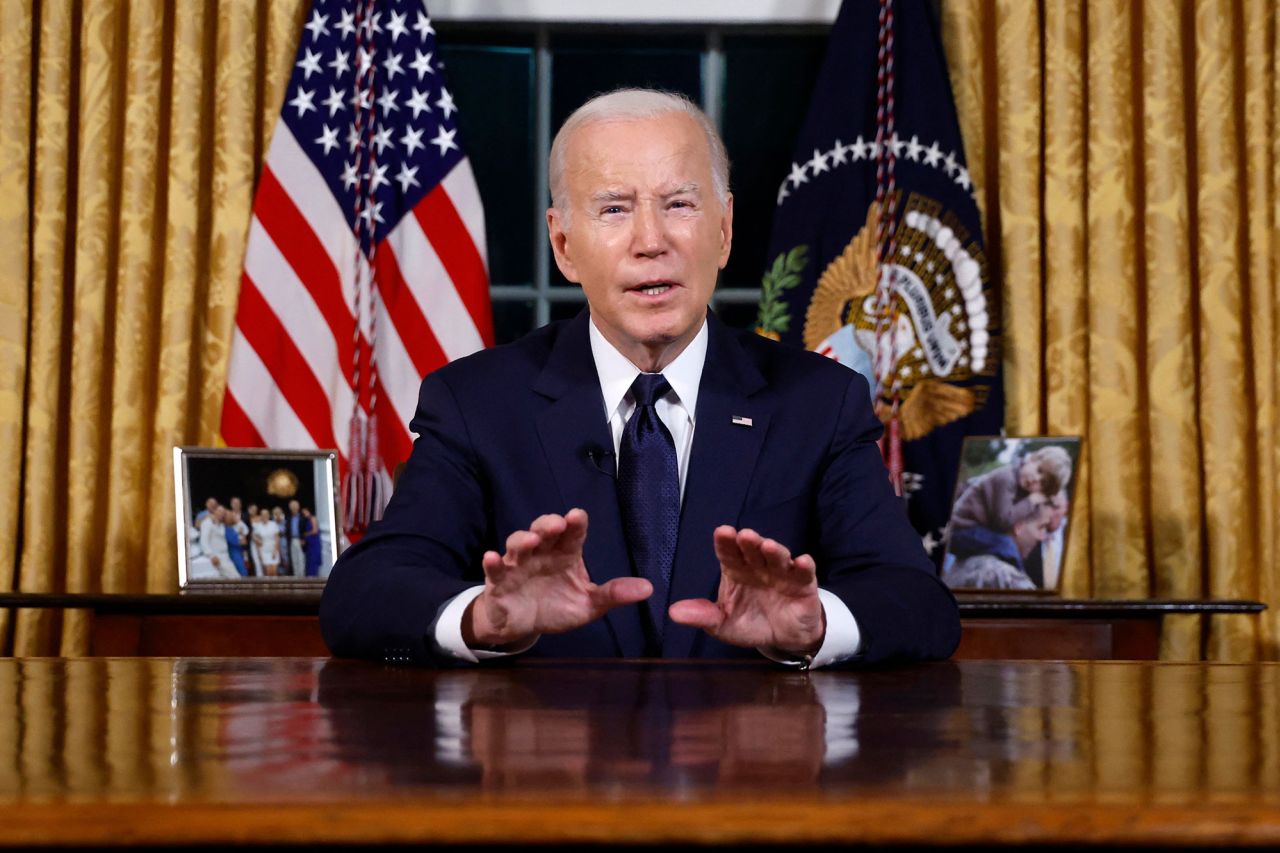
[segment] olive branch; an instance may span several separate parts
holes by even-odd
[[[778,255],[771,267],[762,277],[761,296],[757,321],[757,333],[776,339],[788,331],[791,318],[783,298],[785,292],[794,288],[800,283],[800,276],[808,264],[808,245],[799,245],[789,251]]]

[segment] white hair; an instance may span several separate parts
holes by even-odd
[[[567,219],[570,212],[564,184],[566,148],[573,133],[587,125],[602,122],[648,119],[672,113],[683,113],[694,119],[704,132],[710,154],[713,189],[722,206],[727,206],[729,198],[729,160],[723,143],[707,115],[683,94],[654,89],[624,88],[599,95],[589,100],[572,113],[557,132],[551,147],[549,169],[549,180],[553,206]]]

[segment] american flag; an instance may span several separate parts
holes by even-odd
[[[446,84],[429,13],[422,0],[316,0],[309,11],[285,99],[260,178],[248,240],[221,424],[222,438],[229,447],[336,448],[339,454],[345,527],[355,533],[379,516],[390,491],[390,474],[409,454],[412,438],[406,426],[414,412],[421,378],[438,366],[493,343],[482,205],[470,165],[459,144],[456,105]]]

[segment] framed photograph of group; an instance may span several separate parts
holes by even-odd
[[[174,471],[179,589],[283,591],[292,588],[314,588],[324,583],[344,542],[336,495],[337,469],[336,451],[295,451],[174,447]]]
[[[1070,523],[1070,512],[1080,457],[1080,437],[1045,436],[1016,438],[970,436],[964,440],[941,577],[955,591],[1060,593]]]

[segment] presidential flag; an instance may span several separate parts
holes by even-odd
[[[338,451],[346,531],[357,532],[379,516],[389,494],[393,469],[409,455],[412,438],[406,427],[415,410],[420,380],[431,370],[492,343],[482,204],[458,135],[458,109],[447,86],[427,8],[420,0],[316,0],[310,9],[281,111],[261,175],[250,226],[221,423],[222,438],[229,447],[334,448]]]
[[[762,278],[759,333],[820,352],[867,377],[876,411],[887,426],[882,445],[889,472],[930,555],[940,562],[964,435],[1001,433],[1003,417],[997,288],[986,262],[973,181],[968,173],[938,29],[925,0],[846,0],[832,29],[827,52],[787,177],[778,189],[768,268]]]

